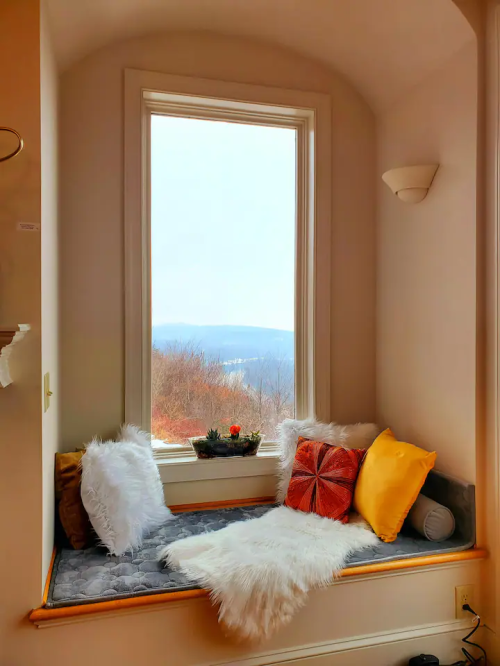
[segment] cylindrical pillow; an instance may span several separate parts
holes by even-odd
[[[423,495],[419,494],[416,501],[408,514],[408,522],[421,534],[431,541],[437,542],[445,540],[453,535],[455,528],[455,520],[451,511],[446,507]]]

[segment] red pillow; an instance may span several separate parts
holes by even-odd
[[[362,462],[366,453],[365,449],[346,449],[319,442],[299,438],[298,445],[293,466],[291,478],[285,502],[286,506],[308,513],[313,512],[321,516],[347,523],[349,518],[349,511],[352,503],[356,479]]]

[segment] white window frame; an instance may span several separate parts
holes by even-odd
[[[212,119],[293,128],[297,130],[297,218],[295,296],[295,397],[297,419],[315,415],[324,420],[330,420],[330,349],[331,209],[331,112],[329,95],[205,79],[183,77],[155,72],[126,69],[124,103],[124,207],[125,333],[125,421],[139,425],[149,432],[151,428],[151,342],[150,161],[151,114]],[[158,443],[154,454],[166,462],[194,454],[184,444],[164,446]],[[271,441],[261,447],[264,455],[272,454],[277,445]]]

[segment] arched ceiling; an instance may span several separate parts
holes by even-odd
[[[431,72],[436,67],[473,38],[473,31],[452,0],[86,0],[82,1],[48,0],[48,7],[58,62],[64,70],[93,51],[119,40],[161,31],[184,31],[203,30],[263,40],[291,49],[322,62],[343,74],[376,110],[384,107]]]

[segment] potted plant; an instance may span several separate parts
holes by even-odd
[[[207,433],[206,437],[201,438],[197,437],[189,439],[196,453],[197,457],[202,459],[213,458],[241,456],[251,456],[255,455],[264,436],[258,431],[252,432],[248,435],[240,435],[241,427],[235,424],[231,426],[229,434],[225,435],[221,435],[217,429],[210,429]]]

